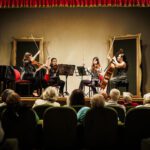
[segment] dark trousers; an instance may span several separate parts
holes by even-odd
[[[128,79],[127,78],[126,76],[116,76],[112,78],[111,78],[108,83],[107,90],[108,95],[109,94],[111,89],[116,88],[118,88],[118,84],[123,81]]]
[[[60,86],[59,93],[62,94],[63,94],[64,90],[64,88],[65,82],[63,80],[57,79],[50,79],[48,83],[49,86]]]
[[[79,89],[82,90],[83,90],[84,86],[89,86],[90,84],[90,88],[91,87],[94,94],[97,93],[96,89],[95,85],[96,87],[96,84],[99,84],[95,81],[93,82],[90,80],[82,80],[80,83]]]

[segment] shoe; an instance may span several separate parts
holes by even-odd
[[[36,92],[34,92],[32,93],[33,97],[39,97],[38,93]]]

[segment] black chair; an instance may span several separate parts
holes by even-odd
[[[125,123],[126,139],[125,137],[126,141],[127,144],[126,145],[128,148],[129,146],[131,150],[132,149],[140,150],[140,144],[142,140],[142,139],[150,137],[150,128],[149,130],[150,124],[150,108],[142,107],[138,107],[140,108],[134,108],[128,111],[126,116]]]
[[[76,145],[76,134],[77,120],[76,113],[72,108],[66,107],[53,107],[47,109],[44,114],[43,124],[44,144],[44,149],[48,149],[46,150],[53,149],[73,149]]]
[[[5,137],[8,138],[17,138],[19,143],[19,146],[20,150],[30,150],[36,147],[36,132],[37,122],[35,113],[33,110],[26,108],[21,108],[20,110],[16,112],[12,110],[8,109],[7,108],[4,112],[3,110],[1,121],[2,119],[2,125],[5,133]]]
[[[39,119],[43,119],[44,112],[47,111],[45,110],[51,107],[54,107],[50,105],[39,105],[37,106],[36,106],[33,108],[37,114],[39,118]]]
[[[117,124],[118,120],[117,117],[117,113],[114,109],[107,107],[103,108],[93,108],[87,112],[87,113],[85,117],[84,128],[84,132],[85,148],[90,149],[112,149],[116,147],[117,137]]]
[[[118,106],[112,105],[107,106],[110,107],[114,108],[117,112],[119,120],[123,123],[124,123],[125,119],[125,113],[124,109]]]

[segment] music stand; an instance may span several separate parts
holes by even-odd
[[[79,72],[76,72],[76,76],[81,76],[81,80],[83,80],[83,76],[88,76],[89,75],[87,69],[83,66],[77,66],[77,71]]]
[[[61,64],[59,64],[58,67],[59,75],[65,75],[66,79],[66,91],[64,92],[66,95],[70,95],[69,94],[67,90],[67,80],[68,76],[73,76],[75,68],[75,65]]]

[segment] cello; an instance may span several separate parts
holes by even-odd
[[[115,69],[115,65],[113,59],[114,58],[112,58],[108,65],[105,69],[105,73],[102,80],[100,84],[100,88],[104,90],[106,87]],[[112,43],[108,52],[107,57],[108,57],[113,45],[115,38],[114,36]]]

